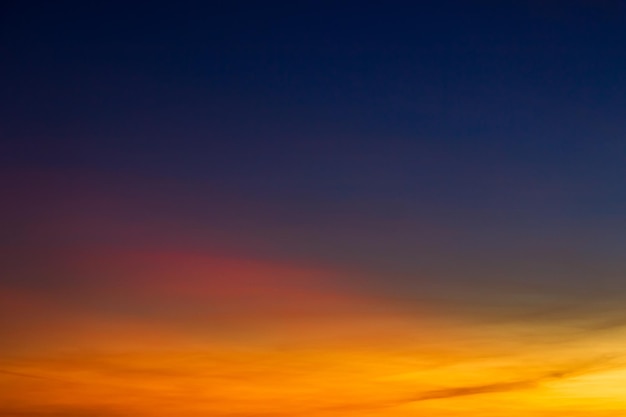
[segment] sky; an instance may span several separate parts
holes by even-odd
[[[615,0],[424,1],[417,2],[323,1],[99,2],[5,2],[0,12],[1,79],[0,124],[0,414],[9,417],[331,417],[337,416],[522,417],[617,417],[626,413],[626,224],[623,213],[626,208],[626,3]]]

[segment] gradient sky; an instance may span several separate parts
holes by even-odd
[[[203,2],[7,2],[1,11],[0,184],[0,415],[10,417],[292,417],[373,416],[492,417],[618,417],[626,412],[626,5],[620,0],[439,1],[414,2]]]

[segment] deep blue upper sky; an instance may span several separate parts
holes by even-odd
[[[0,163],[10,172],[63,172],[64,178],[111,178],[147,189],[161,188],[167,208],[137,206],[137,221],[163,218],[180,235],[259,253],[357,265],[367,271],[384,269],[383,280],[391,282],[389,270],[408,272],[407,285],[419,277],[443,277],[432,282],[478,282],[554,284],[559,291],[571,289],[585,297],[593,290],[624,295],[626,171],[626,3],[619,1],[438,1],[413,2],[254,2],[103,2],[12,2],[3,10],[1,27],[2,67]],[[5,216],[4,240],[26,237],[35,243],[53,229],[62,241],[96,240],[88,231],[56,224],[54,210],[79,218],[94,207],[82,195],[84,186],[25,208],[25,215]],[[102,203],[103,217],[113,216]]]
[[[554,196],[580,212],[617,211],[626,197],[624,153],[626,88],[626,4],[616,1],[519,1],[513,2],[479,1],[425,1],[410,5],[392,2],[161,2],[93,5],[88,2],[38,2],[5,6],[2,23],[3,77],[2,109],[2,162],[14,166],[68,167],[214,183],[224,188],[282,199],[291,195],[313,200],[353,198],[366,202],[386,200],[448,208],[486,209]]]

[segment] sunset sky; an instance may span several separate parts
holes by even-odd
[[[121,2],[9,2],[1,8],[0,179],[0,416],[7,417],[523,417],[624,417],[626,405],[626,2],[605,0],[429,1],[412,2],[293,1]]]

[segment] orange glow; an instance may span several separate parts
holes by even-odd
[[[617,416],[626,408],[626,371],[616,354],[626,341],[626,335],[617,331],[555,345],[543,337],[555,329],[545,325],[541,330],[521,324],[491,324],[452,316],[436,306],[400,308],[391,300],[350,289],[345,273],[246,259],[222,258],[168,251],[90,251],[57,253],[56,262],[63,265],[65,273],[79,275],[85,300],[71,303],[32,292],[2,291],[4,310],[24,327],[5,348],[0,367],[2,415],[39,415],[170,416],[410,416],[422,413],[431,416],[574,416],[578,415]]]

